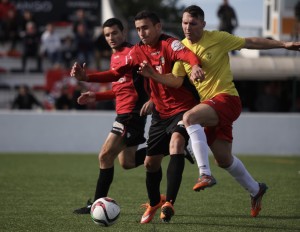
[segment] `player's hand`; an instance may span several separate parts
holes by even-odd
[[[300,51],[300,41],[298,42],[285,42],[285,47],[287,50],[291,50]]]
[[[78,81],[87,81],[88,79],[87,75],[86,74],[86,63],[84,63],[82,67],[81,67],[76,61],[72,67],[70,74],[71,77],[75,77]]]
[[[191,76],[190,77],[193,82],[201,82],[205,79],[205,75],[203,69],[198,65],[194,65],[192,68]]]
[[[140,65],[138,73],[139,74],[144,75],[142,76],[147,77],[149,78],[154,76],[155,75],[155,71],[151,65],[149,65],[147,61],[142,61],[144,62],[140,63]]]
[[[88,91],[88,92],[81,93],[81,97],[80,95],[77,100],[78,104],[83,105],[85,105],[89,103],[93,103],[96,102],[96,94],[93,92]]]
[[[153,105],[154,106],[152,101],[150,100],[146,102],[143,106],[140,111],[140,116],[148,115],[152,114],[153,109]]]

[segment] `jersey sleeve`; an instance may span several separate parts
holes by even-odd
[[[168,40],[168,45],[169,43],[168,49],[171,55],[173,60],[176,61],[178,60],[183,61],[188,63],[192,66],[197,65],[201,65],[201,61],[199,59],[192,51],[182,44],[179,40],[173,38]]]
[[[183,61],[176,61],[173,67],[172,72],[173,75],[179,77],[183,77],[187,75],[186,71],[183,64]]]
[[[245,38],[240,37],[233,35],[229,33],[220,31],[219,34],[220,37],[219,40],[222,41],[222,46],[224,50],[224,51],[229,52],[233,50],[239,50],[243,48],[245,44]]]
[[[107,90],[109,91],[101,92],[96,92],[95,95],[96,101],[109,100],[115,99],[116,98],[114,92],[111,90]]]

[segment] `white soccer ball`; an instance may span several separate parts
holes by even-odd
[[[92,204],[90,213],[93,221],[97,224],[103,226],[109,226],[115,223],[117,220],[120,214],[120,207],[114,199],[108,197],[104,197],[98,199]]]

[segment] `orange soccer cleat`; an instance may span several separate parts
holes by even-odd
[[[262,183],[259,183],[259,188],[260,188],[258,193],[253,198],[251,195],[251,216],[254,217],[258,216],[259,213],[261,209],[262,203],[262,198],[266,192],[268,188],[266,184]]]
[[[142,205],[142,207],[146,208],[146,210],[142,216],[140,223],[143,224],[145,224],[151,222],[154,217],[156,212],[165,202],[166,201],[166,197],[163,195],[161,195],[161,197],[160,201],[157,205],[153,206],[149,206],[151,205],[148,203]]]
[[[175,213],[175,211],[173,205],[169,202],[165,202],[165,204],[161,207],[161,211],[160,218],[163,222],[170,222],[170,221],[172,217]]]
[[[198,179],[196,183],[193,188],[194,191],[198,191],[203,190],[208,187],[211,187],[216,184],[216,181],[214,177],[213,176],[205,175],[201,175]]]

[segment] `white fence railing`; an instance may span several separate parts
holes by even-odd
[[[98,153],[101,146],[110,130],[115,117],[114,113],[108,112],[92,112],[88,111],[82,112],[71,111],[57,112],[7,111],[0,111],[0,123],[1,127],[0,134],[0,152],[40,152],[55,153],[59,152],[66,153]],[[234,130],[233,154],[256,154],[279,155],[300,155],[300,145],[299,141],[300,135],[300,114],[265,114],[243,113],[233,126]],[[150,119],[146,127],[148,128]]]

